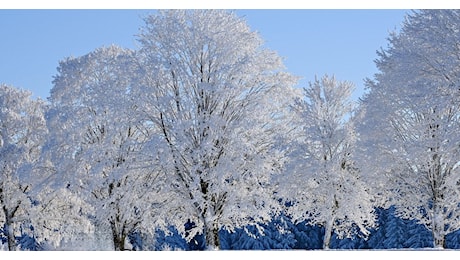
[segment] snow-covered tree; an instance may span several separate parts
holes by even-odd
[[[379,70],[374,79],[367,82],[369,93],[363,98],[362,107],[364,115],[359,127],[363,150],[363,154],[372,154],[373,159],[363,156],[368,162],[367,169],[375,172],[375,176],[386,176],[385,182],[381,182],[382,194],[386,190],[389,199],[388,204],[396,205],[396,214],[404,218],[416,220],[432,231],[434,247],[445,247],[445,235],[460,229],[460,202],[459,197],[460,169],[458,168],[460,160],[460,131],[460,101],[459,97],[460,61],[459,51],[460,41],[460,12],[456,10],[421,10],[408,15],[399,34],[392,34],[389,39],[390,46],[385,50],[378,52],[379,58],[376,62]]]
[[[30,169],[30,165],[37,161],[41,145],[40,137],[46,133],[43,115],[43,107],[44,105],[42,101],[32,101],[30,92],[24,91],[5,85],[0,85],[0,155],[0,205],[2,209],[0,215],[0,222],[4,227],[4,231],[7,241],[9,250],[17,250],[15,235],[19,236],[18,232],[20,225],[29,220],[30,211],[32,207],[31,200],[28,194],[31,188],[30,180],[24,178]]]
[[[115,250],[124,250],[128,246],[128,234],[137,230],[149,233],[153,236],[158,218],[162,215],[157,212],[167,200],[165,193],[160,193],[164,186],[162,182],[162,173],[158,168],[152,167],[159,158],[156,151],[150,151],[149,158],[142,154],[142,148],[149,135],[143,125],[136,121],[136,99],[131,94],[132,76],[136,71],[133,52],[116,46],[97,49],[86,55],[76,58],[68,58],[60,63],[49,100],[51,107],[47,113],[50,132],[50,139],[47,146],[47,159],[55,169],[57,178],[92,206],[96,228],[110,231]]]
[[[291,223],[289,218],[283,215],[281,215],[267,223],[262,224],[264,230],[262,231],[253,226],[248,226],[236,229],[235,232],[221,231],[222,241],[222,248],[226,250],[259,250],[282,249],[286,250],[288,249],[292,249],[296,243],[295,236],[291,230],[293,224]]]
[[[152,150],[160,146],[168,157],[163,164],[168,171],[168,180],[177,192],[179,206],[185,218],[190,218],[196,225],[195,232],[204,232],[208,249],[219,248],[219,230],[223,228],[231,231],[238,227],[269,221],[277,205],[274,195],[274,187],[271,183],[271,177],[281,172],[285,155],[274,146],[279,136],[286,132],[283,112],[292,94],[293,77],[283,71],[282,61],[275,53],[263,48],[261,38],[247,26],[245,22],[232,13],[220,10],[175,10],[162,11],[145,19],[146,23],[139,36],[141,47],[139,58],[143,71],[136,90],[142,100],[139,104],[143,115],[143,122],[162,137],[153,143]]]
[[[382,208],[380,207],[376,209],[379,224],[378,229],[372,231],[367,242],[368,248],[375,249],[384,249],[407,248],[413,248],[417,249],[430,247],[433,243],[432,237],[430,231],[426,229],[426,227],[418,223],[414,220],[402,219],[396,215],[395,206],[392,206],[388,208]]]
[[[291,219],[290,230],[293,235],[294,233],[294,239],[296,240],[296,244],[293,247],[293,249],[302,249],[313,250],[322,248],[323,234],[324,228],[318,225],[311,225],[306,221],[299,222],[294,224]]]
[[[361,172],[355,167],[353,156],[356,138],[353,125],[351,120],[353,105],[350,99],[354,84],[345,81],[341,82],[332,77],[325,76],[310,83],[309,88],[304,88],[304,97],[296,102],[295,109],[299,121],[298,123],[303,132],[296,140],[296,147],[291,156],[291,166],[289,170],[289,175],[284,183],[284,198],[293,204],[287,210],[297,222],[306,220],[311,224],[318,224],[324,226],[325,230],[323,242],[323,248],[329,248],[331,235],[334,231],[339,237],[350,236],[358,231],[364,236],[369,233],[368,229],[374,226],[374,213],[371,195],[368,191],[366,183],[361,179]]]
[[[44,116],[45,104],[42,100],[33,100],[30,92],[3,85],[0,85],[0,103],[1,107],[0,116],[0,202],[1,209],[0,214],[0,221],[3,226],[3,232],[7,238],[8,250],[19,250],[16,238],[25,235],[32,237],[39,243],[44,242],[56,245],[64,238],[73,236],[66,227],[73,223],[84,225],[80,217],[79,207],[72,203],[66,203],[61,196],[74,202],[79,200],[75,197],[67,194],[65,190],[54,190],[47,186],[47,175],[39,165],[40,154],[47,132]]]

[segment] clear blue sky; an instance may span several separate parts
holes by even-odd
[[[355,98],[363,94],[363,78],[372,77],[376,70],[373,60],[377,58],[376,50],[387,46],[387,39],[389,32],[399,29],[408,10],[393,10],[235,10],[238,15],[246,20],[252,29],[259,32],[269,48],[276,51],[283,57],[288,71],[303,78],[299,85],[301,87],[306,86],[307,82],[314,80],[315,75],[321,76],[326,73],[330,75],[334,74],[338,80],[351,80],[356,86]],[[143,10],[9,10],[1,9],[0,14],[0,82],[17,87],[31,90],[36,97],[47,98],[59,61],[68,56],[81,56],[99,47],[114,44],[133,49],[137,48],[136,35],[143,22],[142,17],[155,11]]]

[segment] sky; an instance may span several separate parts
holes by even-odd
[[[296,87],[306,87],[310,81],[325,74],[333,75],[339,80],[345,80],[353,82],[356,88],[353,96],[355,100],[364,93],[364,78],[372,78],[377,71],[373,61],[377,58],[376,50],[387,47],[389,33],[400,28],[406,14],[412,11],[403,9],[365,10],[308,9],[229,9],[247,21],[252,30],[257,31],[265,41],[265,47],[275,51],[283,58],[287,71],[302,78]],[[34,97],[47,98],[60,60],[70,56],[78,57],[86,54],[100,47],[113,44],[132,49],[138,49],[136,35],[144,24],[142,17],[151,14],[155,14],[155,10],[136,9],[98,10],[80,9],[76,10],[22,9],[0,9],[0,83],[32,91]]]

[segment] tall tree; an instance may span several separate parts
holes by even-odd
[[[70,189],[90,204],[95,210],[94,216],[96,227],[110,231],[115,250],[124,250],[128,244],[128,233],[140,230],[149,233],[153,236],[159,215],[157,211],[167,201],[165,193],[161,193],[162,187],[162,172],[157,168],[151,167],[158,158],[157,151],[151,151],[148,158],[141,153],[147,136],[146,129],[136,121],[136,100],[131,94],[132,76],[136,71],[133,52],[116,46],[97,49],[86,55],[76,58],[68,58],[60,63],[50,98],[51,107],[47,114],[49,127],[51,133],[47,148],[48,158],[57,172],[56,177],[64,180]]]
[[[363,98],[362,107],[365,115],[359,128],[362,139],[368,149],[365,153],[374,153],[374,168],[376,175],[387,176],[386,180],[381,187],[386,189],[390,203],[396,205],[396,214],[404,218],[416,220],[427,227],[433,234],[434,246],[440,248],[445,247],[445,235],[460,228],[460,215],[459,186],[460,181],[459,160],[460,156],[458,147],[460,146],[459,123],[460,116],[459,89],[460,58],[459,54],[460,38],[460,12],[456,10],[421,10],[408,15],[399,34],[392,34],[389,39],[390,45],[387,49],[379,52],[379,58],[376,62],[379,70],[373,81],[369,80],[367,84],[370,92]]]
[[[284,184],[285,199],[293,204],[287,210],[297,222],[306,221],[311,224],[318,224],[324,226],[325,230],[323,248],[328,249],[333,231],[341,237],[345,235],[350,236],[358,231],[365,236],[369,233],[368,229],[374,226],[374,213],[371,195],[368,190],[366,183],[362,180],[360,171],[355,166],[353,156],[356,138],[353,125],[351,120],[353,105],[350,98],[354,85],[350,83],[337,81],[334,77],[325,76],[310,83],[309,88],[304,88],[304,97],[296,102],[295,109],[299,122],[299,128],[303,131],[296,141],[297,148],[293,153],[288,177]]]
[[[156,145],[166,150],[168,158],[163,167],[169,169],[168,176],[182,201],[178,201],[186,217],[196,223],[196,231],[205,234],[208,249],[220,248],[219,229],[224,228],[230,230],[250,224],[269,221],[278,203],[274,199],[274,187],[270,183],[271,177],[281,172],[284,154],[275,147],[276,140],[285,130],[283,113],[292,91],[293,77],[283,71],[282,61],[275,53],[263,48],[261,38],[247,26],[245,22],[234,14],[226,11],[204,10],[177,10],[173,11],[161,11],[156,15],[147,17],[139,38],[141,45],[139,55],[144,71],[137,90],[142,98],[143,121],[162,136]]]

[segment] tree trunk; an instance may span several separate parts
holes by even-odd
[[[8,243],[8,250],[11,251],[16,251],[17,249],[16,239],[15,239],[14,235],[14,231],[12,223],[8,223],[11,222],[7,220],[4,227],[4,234],[6,235]]]
[[[323,240],[323,249],[329,249],[330,245],[330,240],[332,235],[334,222],[335,222],[336,214],[336,212],[339,206],[338,202],[336,198],[336,195],[334,195],[333,199],[333,203],[330,215],[325,225],[325,232]]]
[[[126,235],[123,231],[123,230],[121,227],[122,230],[118,230],[117,226],[115,223],[111,223],[112,235],[113,242],[115,251],[122,251],[126,250],[125,245]]]
[[[329,249],[331,236],[332,234],[333,229],[333,225],[334,219],[331,219],[326,223],[325,228],[325,232],[323,240],[323,249]]]
[[[205,222],[205,230],[206,246],[206,250],[219,250],[220,248],[220,240],[218,230],[218,226],[215,220],[210,222]]]
[[[440,219],[443,219],[439,210],[441,210],[435,204],[435,209],[434,216],[432,222],[432,231],[434,246],[434,248],[442,249],[446,248],[445,242],[444,222]]]
[[[8,244],[8,250],[11,251],[16,251],[17,247],[16,240],[14,236],[14,231],[12,217],[10,213],[6,208],[6,206],[3,206],[4,215],[5,215],[4,234],[7,238]]]
[[[445,239],[446,238],[442,235],[437,234],[439,235],[437,235],[433,234],[434,243],[434,247],[439,249],[443,249],[446,248]]]

